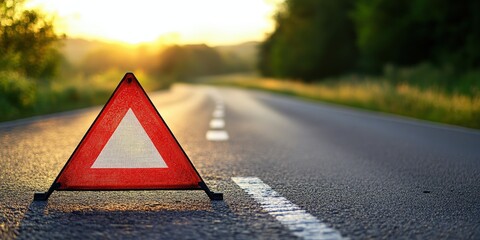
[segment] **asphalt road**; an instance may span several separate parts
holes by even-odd
[[[480,239],[480,132],[347,108],[308,102],[271,94],[227,88],[176,85],[173,90],[151,94],[152,100],[163,117],[210,188],[224,193],[225,201],[211,202],[203,191],[135,191],[113,192],[54,192],[48,202],[33,202],[33,192],[47,190],[101,109],[95,108],[0,124],[0,238],[39,239],[58,238],[105,239],[290,239],[296,236],[286,224],[278,220],[233,181],[231,177],[257,177],[286,199],[345,237],[353,239],[376,238],[396,239],[400,238],[441,239]],[[224,129],[228,134],[228,141],[208,141],[206,136],[213,113],[219,103],[224,105]]]

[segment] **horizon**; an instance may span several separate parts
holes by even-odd
[[[132,43],[124,42],[116,40],[112,40],[97,38],[91,38],[79,36],[80,37],[72,37],[67,35],[63,40],[73,40],[84,41],[92,43],[98,43],[110,45],[122,45],[130,47],[152,46],[157,47],[161,47],[175,45],[183,46],[196,45],[205,45],[212,48],[219,47],[237,46],[251,43],[254,44],[260,44],[263,40],[249,40],[238,42],[227,43],[211,44],[203,42],[195,42],[177,43],[173,42],[169,43],[159,43],[155,41],[148,42]]]

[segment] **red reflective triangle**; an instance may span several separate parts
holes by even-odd
[[[205,189],[203,181],[185,153],[133,74],[127,73],[86,134],[60,173],[52,186],[56,190],[123,190],[146,189]]]

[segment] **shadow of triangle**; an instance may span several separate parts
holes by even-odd
[[[47,202],[33,201],[29,206],[27,211],[19,226],[19,239],[50,239],[54,238],[67,239],[111,238],[132,239],[144,238],[149,239],[156,239],[160,238],[173,239],[252,238],[244,230],[249,228],[246,223],[233,213],[225,202],[214,201],[197,207],[185,207],[189,202],[178,203],[174,202],[150,204],[150,209],[128,209],[128,205],[119,205],[107,206],[103,209],[97,209],[87,208],[76,210],[74,205],[59,205],[57,209]]]

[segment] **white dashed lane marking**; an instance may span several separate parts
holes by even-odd
[[[229,136],[226,130],[224,129],[226,124],[224,119],[225,115],[225,106],[223,102],[223,100],[218,92],[212,90],[210,94],[212,94],[213,99],[215,103],[215,107],[212,116],[213,117],[210,122],[209,125],[209,129],[206,134],[206,139],[210,141],[225,141],[229,139]]]
[[[224,115],[224,110],[222,109],[216,109],[215,111],[214,109],[213,116],[213,117],[218,118],[223,118],[225,114]]]
[[[208,132],[207,130],[206,136],[207,140],[212,141],[224,141],[229,139],[228,133],[226,131],[222,130],[209,130]]]
[[[337,230],[328,227],[315,217],[283,197],[258,178],[254,177],[233,177],[232,179],[235,183],[252,197],[256,202],[260,204],[262,208],[290,230],[292,234],[300,238],[307,239],[343,239],[341,235]]]
[[[225,121],[222,119],[212,119],[210,122],[210,128],[215,129],[221,129],[225,127]]]

